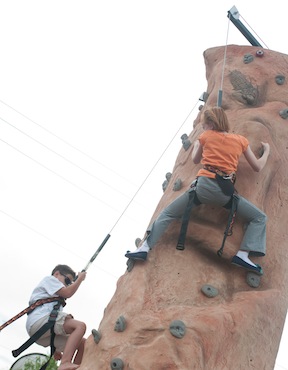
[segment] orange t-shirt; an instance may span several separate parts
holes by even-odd
[[[248,147],[249,143],[245,137],[241,135],[224,132],[221,132],[213,130],[207,130],[202,133],[199,138],[200,143],[203,148],[202,158],[201,163],[204,165],[210,165],[228,174],[236,172],[238,164],[239,158],[243,152],[245,152]],[[209,171],[204,169],[200,169],[197,176],[205,176],[211,178],[215,178],[215,174]]]

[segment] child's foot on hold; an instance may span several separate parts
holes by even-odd
[[[130,259],[145,261],[146,261],[148,253],[149,252],[137,251],[133,252],[127,251],[127,254],[126,252],[125,257],[129,258]]]
[[[141,246],[133,252],[127,251],[127,252],[124,256],[130,259],[139,260],[145,261],[147,258],[148,253],[149,249],[150,249],[148,244],[146,240],[145,240]]]
[[[58,366],[58,370],[74,370],[79,368],[80,366],[81,365],[74,364],[70,362],[64,362],[66,363],[61,363],[59,367]]]
[[[238,256],[236,255],[232,257],[231,263],[239,267],[245,268],[247,270],[255,273],[259,275],[263,275],[263,271],[260,265],[252,263],[252,264],[249,263],[245,261],[241,258]]]

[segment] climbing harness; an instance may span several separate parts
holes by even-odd
[[[230,180],[233,184],[236,182],[236,174],[237,173],[233,172],[229,174],[228,174],[213,166],[209,165],[203,165],[203,169],[207,170],[218,175],[222,177],[226,180]]]
[[[225,230],[223,239],[222,244],[220,248],[217,252],[217,254],[220,258],[222,256],[225,243],[227,236],[231,236],[233,232],[233,226],[235,221],[239,199],[236,191],[234,188],[234,184],[236,180],[236,176],[234,172],[228,175],[225,173],[211,166],[204,166],[203,168],[207,170],[216,174],[216,180],[224,193],[231,196],[230,200],[223,207],[230,210],[227,225]],[[189,200],[183,215],[182,220],[181,228],[177,244],[176,249],[181,250],[185,250],[185,242],[191,211],[193,207],[193,204],[197,206],[201,204],[197,196],[196,191],[197,179],[193,181],[193,182],[189,191]],[[231,188],[230,183],[232,186]]]
[[[236,181],[236,176],[235,172],[228,174],[213,166],[209,165],[204,165],[203,168],[204,169],[215,174],[215,178],[223,193],[228,196],[232,196],[235,192],[234,185]]]
[[[42,305],[46,303],[50,303],[55,301],[59,301],[59,297],[49,297],[51,298],[47,298],[38,300],[26,308],[16,315],[6,322],[0,326],[0,331],[1,331],[6,327],[24,315],[27,314],[31,313],[35,308]],[[66,304],[63,298],[63,301],[62,306],[64,307]]]
[[[187,230],[189,222],[190,214],[193,207],[193,205],[200,205],[201,203],[198,198],[196,192],[197,179],[192,182],[189,192],[189,200],[186,208],[182,217],[182,223],[180,233],[177,244],[176,249],[180,250],[184,250],[185,249],[185,245],[184,245],[186,237]]]
[[[50,346],[51,350],[50,353],[50,357],[47,362],[43,365],[42,366],[40,370],[44,370],[47,367],[50,360],[54,354],[56,349],[54,345],[55,334],[54,329],[55,323],[61,306],[65,305],[65,300],[64,299],[60,297],[56,297],[58,302],[54,305],[52,310],[49,316],[48,322],[46,323],[40,328],[23,344],[17,349],[12,351],[12,355],[15,357],[19,356],[22,352],[28,348],[34,343],[44,334],[50,329],[51,333],[50,340]],[[32,312],[30,310],[30,312],[28,314]]]
[[[217,254],[220,258],[222,256],[223,252],[224,246],[227,236],[231,236],[233,232],[233,226],[235,221],[237,210],[239,199],[239,195],[238,197],[237,193],[234,193],[231,198],[231,199],[225,207],[224,205],[224,208],[227,208],[227,205],[229,205],[231,204],[228,220],[226,228],[224,232],[224,235],[221,247],[220,248],[217,252]]]
[[[63,298],[59,297],[54,297],[57,298],[57,302],[54,306],[49,316],[48,322],[46,323],[36,332],[22,345],[17,349],[12,351],[13,356],[16,357],[29,347],[36,341],[45,333],[50,329],[52,330],[55,324],[56,319],[58,315],[58,312],[60,308],[63,304],[65,302]],[[54,339],[53,337],[53,341],[54,343]],[[51,351],[52,353],[52,349],[51,347]],[[55,352],[55,347],[54,350]]]
[[[50,346],[51,350],[50,357],[42,366],[39,370],[45,370],[48,365],[50,360],[55,352],[54,340],[55,338],[54,327],[58,314],[60,307],[64,307],[66,304],[65,299],[61,297],[50,297],[48,298],[40,299],[35,302],[26,308],[6,322],[0,326],[0,331],[27,313],[29,315],[33,310],[45,304],[53,302],[58,302],[54,306],[49,316],[48,322],[46,323],[36,332],[23,344],[17,349],[12,351],[12,355],[15,357],[19,356],[22,352],[28,348],[34,343],[45,333],[50,329],[51,333],[50,340]]]

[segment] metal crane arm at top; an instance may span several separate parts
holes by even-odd
[[[236,7],[234,6],[228,11],[228,15],[227,16],[238,29],[253,46],[257,46],[262,47],[262,46],[257,40],[249,31],[243,24],[239,19],[239,13]]]

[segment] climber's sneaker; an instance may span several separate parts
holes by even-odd
[[[148,253],[146,252],[141,251],[137,252],[133,252],[127,251],[127,254],[126,252],[125,257],[129,258],[130,259],[137,260],[146,261]]]
[[[235,256],[232,257],[231,263],[239,267],[245,268],[245,269],[255,273],[259,275],[263,275],[263,271],[260,265],[256,264],[256,266],[254,266],[241,259],[241,258],[235,255]]]

